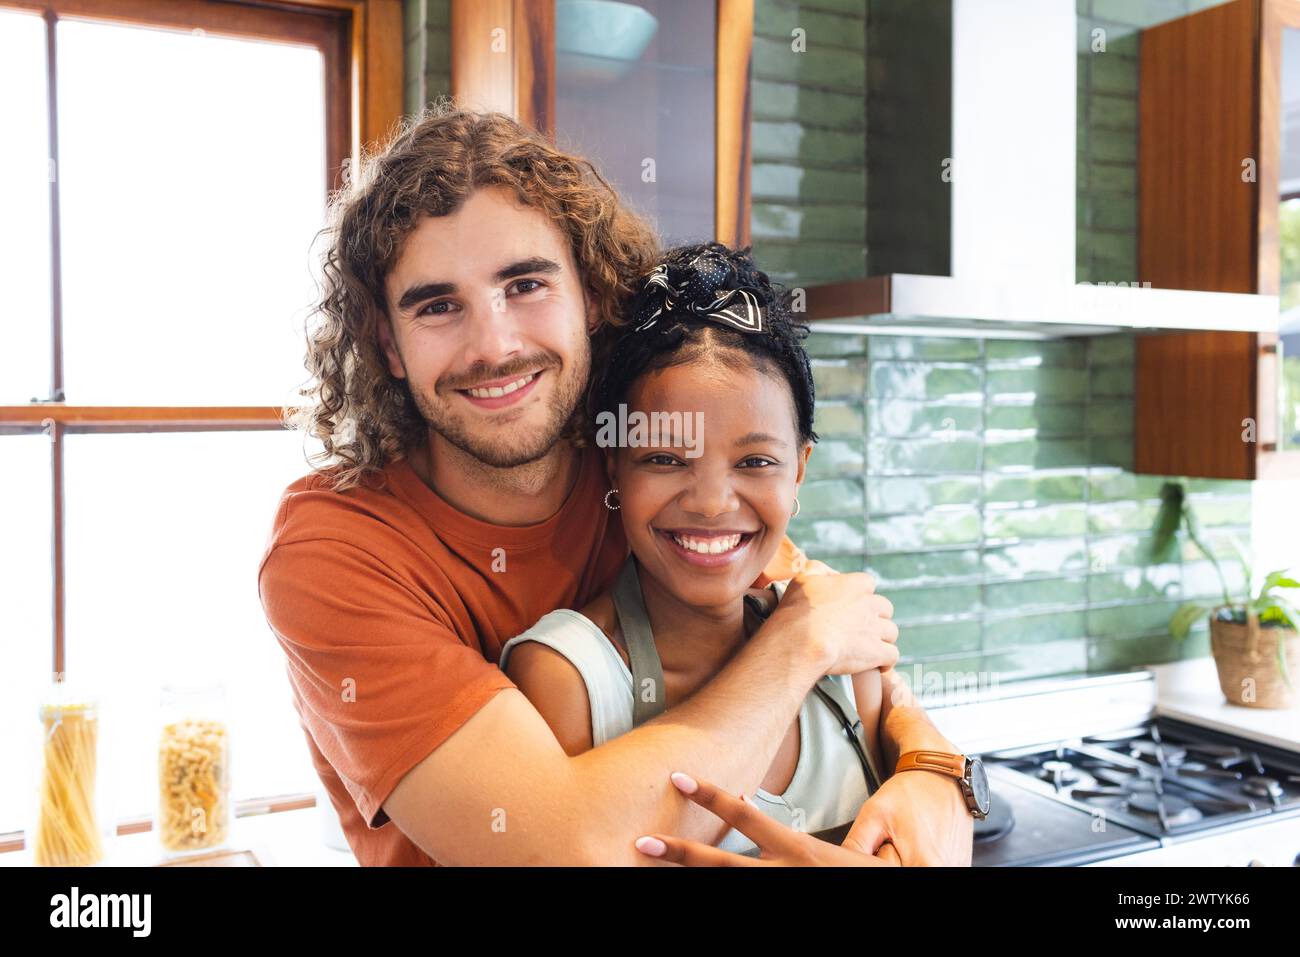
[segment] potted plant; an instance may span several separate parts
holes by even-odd
[[[1195,516],[1181,483],[1167,482],[1161,488],[1161,501],[1151,546],[1152,561],[1165,562],[1173,558],[1179,527],[1213,566],[1222,588],[1223,602],[1193,601],[1183,604],[1170,619],[1169,630],[1173,637],[1184,640],[1196,620],[1208,614],[1212,650],[1222,691],[1230,703],[1251,707],[1280,708],[1295,706],[1297,698],[1290,667],[1300,665],[1300,640],[1296,628],[1300,613],[1283,590],[1300,589],[1300,583],[1283,571],[1270,572],[1252,594],[1252,571],[1244,552],[1233,542],[1244,573],[1244,593],[1234,601],[1218,561],[1204,545]]]

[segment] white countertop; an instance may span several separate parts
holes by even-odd
[[[1149,666],[1157,681],[1157,713],[1289,750],[1300,751],[1300,707],[1281,709],[1252,708],[1229,703],[1221,691],[1213,658],[1205,657]]]
[[[229,848],[235,850],[251,849],[264,866],[356,867],[358,863],[350,850],[337,850],[325,844],[319,808],[310,808],[238,817],[232,824]],[[155,866],[162,858],[154,831],[117,836],[109,842],[106,859],[98,866]],[[32,851],[29,847],[19,851],[0,853],[0,866],[33,866]]]

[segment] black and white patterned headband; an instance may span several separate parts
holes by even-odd
[[[674,285],[670,280],[666,263],[656,266],[644,282],[644,292],[658,294],[645,296],[633,317],[634,331],[639,332],[653,327],[661,316],[667,313],[682,312],[747,333],[760,333],[764,331],[765,310],[758,290],[750,288],[721,288],[731,277],[734,267],[719,255],[706,252],[697,256],[687,268],[685,277]]]

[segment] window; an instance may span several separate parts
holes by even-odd
[[[281,490],[310,469],[302,436],[284,429],[279,413],[305,379],[303,326],[315,294],[316,237],[348,156],[383,133],[400,114],[401,23],[400,0],[300,0],[294,4],[161,0],[0,0],[0,117],[7,143],[0,155],[0,251],[6,294],[0,304],[5,346],[0,352],[0,539],[0,670],[11,693],[0,697],[0,766],[20,772],[0,775],[0,833],[23,830],[33,819],[39,738],[35,704],[57,672],[97,693],[105,708],[100,768],[118,821],[154,811],[160,685],[171,678],[224,677],[230,707],[235,798],[244,800],[313,791],[317,782],[291,700],[282,654],[260,611],[255,572]]]

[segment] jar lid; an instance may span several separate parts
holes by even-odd
[[[41,699],[38,709],[38,716],[41,720],[73,714],[79,714],[89,717],[94,717],[98,706],[98,697],[81,685],[64,681],[54,681],[46,690]]]

